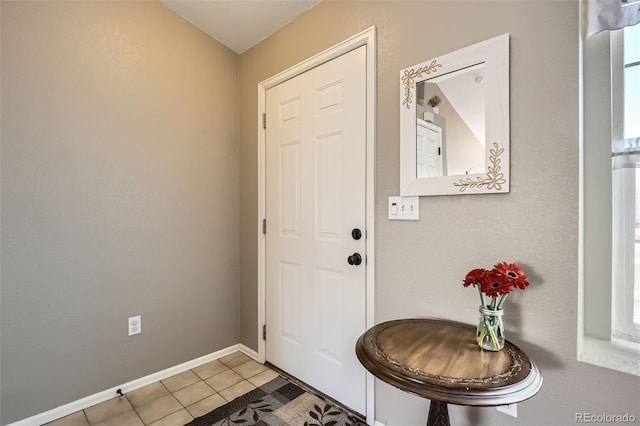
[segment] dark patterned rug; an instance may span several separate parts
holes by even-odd
[[[280,376],[275,379],[219,408],[195,419],[186,426],[229,426],[233,425],[288,426],[352,426],[366,425],[363,419],[327,399]]]

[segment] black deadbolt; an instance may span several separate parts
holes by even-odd
[[[356,228],[354,228],[351,234],[354,240],[358,240],[362,237],[362,233],[360,229]]]

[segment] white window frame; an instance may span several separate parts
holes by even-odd
[[[581,38],[580,47],[580,167],[579,204],[580,208],[579,233],[579,283],[578,306],[578,360],[627,373],[640,376],[640,344],[626,340],[612,338],[612,295],[613,291],[612,280],[612,231],[612,193],[611,144],[612,136],[623,136],[612,134],[612,124],[619,125],[612,118],[611,89],[612,76],[611,65],[611,40],[609,31],[604,31],[587,39]]]
[[[612,248],[612,337],[632,342],[640,342],[640,325],[634,322],[635,285],[636,241],[636,206],[637,182],[636,177],[638,168],[626,168],[619,170],[614,170],[612,178],[613,213],[612,234],[613,243]],[[640,145],[636,142],[629,145],[629,149],[635,152],[640,150]]]
[[[613,227],[612,231],[613,243],[613,262],[612,279],[613,283],[612,314],[612,337],[619,339],[640,343],[640,324],[634,323],[635,279],[640,277],[635,277],[635,252],[636,238],[635,233],[636,219],[637,169],[629,168],[618,172],[614,172],[612,177],[613,189]],[[624,30],[610,32],[611,78],[612,104],[612,141],[622,141],[624,137],[625,104],[624,75],[625,68],[624,57]],[[625,144],[630,151],[636,152],[640,150],[637,141],[627,140]]]

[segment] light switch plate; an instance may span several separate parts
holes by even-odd
[[[132,317],[128,318],[128,335],[130,336],[138,334],[142,333],[141,332],[141,316],[134,316],[136,317]]]
[[[393,197],[389,197],[388,206],[388,217],[392,220],[419,220],[419,197],[417,196],[405,197],[395,196]]]

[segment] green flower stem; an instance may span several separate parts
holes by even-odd
[[[497,297],[492,297],[491,308],[489,309],[493,310],[496,310],[497,302]]]
[[[482,342],[487,333],[487,331],[492,342],[493,346],[495,350],[499,350],[500,346],[496,333],[495,329],[495,325],[490,323],[496,318],[485,316],[484,319],[484,325],[477,339],[479,345],[482,346]]]
[[[487,334],[489,335],[493,347],[496,351],[500,349],[500,345],[496,331],[497,325],[499,323],[498,318],[490,315],[483,315],[483,325],[477,338],[478,344],[482,347],[482,343]]]
[[[495,325],[491,324],[487,326],[488,328],[489,334],[495,349],[498,350],[500,346],[499,342],[497,338],[495,327]],[[492,317],[492,320],[495,320],[495,317]]]
[[[479,284],[477,286],[480,298],[481,303],[481,307],[484,309],[486,309],[486,306],[484,298],[483,293]]]
[[[507,296],[507,294],[503,294],[505,295],[501,295],[500,299],[497,305],[497,310],[501,310],[506,300]]]
[[[482,347],[482,342],[484,338],[486,335],[486,326],[487,325],[483,326],[481,331],[477,339],[478,344]]]

